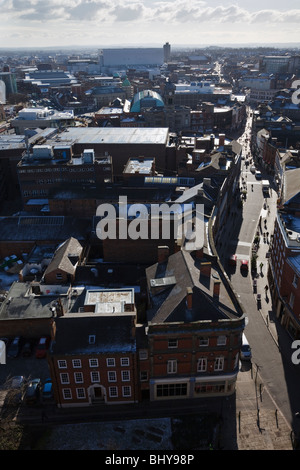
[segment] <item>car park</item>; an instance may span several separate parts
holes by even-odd
[[[35,404],[39,401],[41,388],[41,379],[39,378],[35,378],[37,379],[32,379],[28,384],[25,395],[25,401],[27,405],[30,405]]]
[[[52,381],[49,377],[44,383],[42,390],[42,396],[43,400],[48,400],[53,398],[53,388]]]
[[[50,342],[50,338],[46,336],[42,336],[44,337],[41,337],[38,344],[36,348],[36,358],[42,358],[46,357],[48,347],[49,347]]]

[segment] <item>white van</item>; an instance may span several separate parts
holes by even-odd
[[[250,346],[244,333],[243,332],[242,338],[241,355],[241,360],[251,360],[252,355]]]

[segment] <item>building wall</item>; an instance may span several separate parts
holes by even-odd
[[[217,330],[217,324],[210,323],[209,331],[196,330],[195,325],[175,325],[171,324],[168,331],[166,325],[149,326],[149,353],[151,358],[150,369],[150,400],[177,398],[193,398],[207,396],[228,395],[234,392],[236,377],[238,369],[238,362],[242,332],[242,322],[237,321],[236,329]],[[200,370],[200,362],[203,370]],[[220,342],[218,345],[218,337]]]
[[[86,406],[93,403],[131,403],[136,402],[138,397],[137,390],[137,382],[136,357],[134,353],[124,351],[122,354],[114,351],[107,354],[90,355],[82,354],[74,355],[52,356],[49,354],[48,361],[52,377],[56,377],[57,380],[53,382],[54,388],[54,396],[59,407],[78,406]],[[107,366],[107,359],[114,360],[115,365],[111,366]],[[128,360],[128,365],[122,365],[121,361]],[[115,380],[108,376],[111,371],[115,377]],[[98,398],[94,397],[96,387],[98,390]],[[129,387],[125,393],[123,387]],[[80,391],[81,397],[77,396]],[[60,363],[57,361],[64,361]]]

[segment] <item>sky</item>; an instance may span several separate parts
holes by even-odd
[[[300,43],[300,0],[240,0],[236,1],[224,0],[93,0],[0,0],[0,48],[13,47],[38,47],[92,46],[98,48],[128,46],[136,47],[153,46],[160,47],[167,42],[174,46],[198,46],[236,44],[257,44]]]

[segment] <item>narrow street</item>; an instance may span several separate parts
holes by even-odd
[[[279,407],[292,429],[300,430],[295,415],[299,407],[297,395],[300,388],[300,377],[299,368],[292,364],[291,358],[292,352],[291,346],[292,340],[276,319],[271,300],[267,295],[265,288],[268,284],[267,278],[268,262],[267,254],[269,250],[270,237],[273,231],[277,208],[277,193],[272,187],[272,179],[262,168],[258,168],[262,173],[262,179],[256,179],[254,172],[250,170],[252,163],[248,164],[244,159],[242,163],[240,185],[247,191],[243,206],[236,215],[229,217],[224,232],[222,247],[218,252],[222,264],[243,307],[248,318],[245,333],[252,350],[252,362],[269,392],[274,402],[274,406]],[[254,237],[259,234],[259,248],[257,252],[257,278],[252,277],[251,268],[252,245]],[[245,132],[238,141],[244,146],[243,155],[249,155],[250,129],[247,123]],[[270,180],[271,188],[267,199],[262,190],[262,180]],[[241,271],[240,264],[242,259],[249,260],[249,269],[246,273]],[[236,267],[229,266],[228,259],[234,253],[238,259]],[[257,294],[261,294],[261,304],[257,303]],[[257,286],[256,292],[253,283],[255,278]]]

